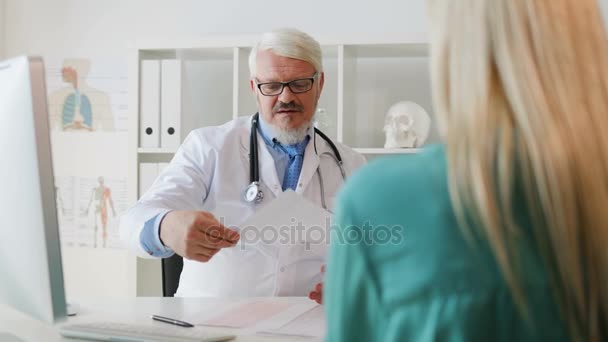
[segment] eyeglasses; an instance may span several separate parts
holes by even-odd
[[[278,82],[256,83],[256,84],[262,95],[269,96],[276,96],[281,95],[283,91],[285,86],[288,86],[291,92],[295,94],[304,93],[308,91],[313,87],[314,81],[317,77],[318,73],[315,73],[312,77],[308,78],[298,79],[287,82]]]

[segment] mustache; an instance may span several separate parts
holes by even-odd
[[[302,112],[304,111],[304,107],[299,105],[292,101],[293,102],[286,103],[279,101],[273,108],[273,112],[276,112],[280,110],[293,110],[297,111]]]

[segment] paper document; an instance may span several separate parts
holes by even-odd
[[[306,299],[298,302],[289,302],[281,298],[265,298],[263,299],[253,299],[231,305],[222,310],[220,306],[213,307],[219,312],[213,315],[203,314],[192,314],[181,318],[195,325],[235,328],[241,329],[243,333],[253,334],[258,333],[276,335],[324,336],[325,326],[322,306]]]
[[[286,190],[275,199],[266,204],[237,228],[241,234],[241,243],[260,243],[267,246],[306,243],[309,250],[312,245],[325,246],[329,241],[329,233],[331,225],[331,213],[291,190]],[[272,253],[272,248],[265,252]]]
[[[268,319],[284,311],[290,307],[290,304],[285,302],[276,302],[256,301],[240,305],[207,320],[202,322],[202,325],[217,326],[236,328],[243,328],[252,326],[260,322]]]
[[[240,225],[239,230],[241,238],[235,247],[252,256],[263,255],[265,262],[276,262],[278,271],[275,278],[266,283],[267,288],[274,289],[272,295],[277,296],[307,296],[318,283],[322,282],[321,268],[325,262],[331,231],[331,214],[326,210],[311,202],[299,194],[290,190],[280,194],[277,198],[267,203],[253,214],[244,224]]]
[[[318,305],[313,308],[305,312],[286,324],[279,328],[259,331],[260,334],[278,335],[301,336],[320,337],[324,337],[326,330],[324,310],[322,305]]]

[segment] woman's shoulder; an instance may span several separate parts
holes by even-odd
[[[377,158],[356,172],[347,183],[342,193],[342,198],[356,199],[362,197],[366,202],[372,196],[379,198],[391,198],[395,196],[422,196],[431,192],[436,194],[437,186],[442,187],[446,180],[446,168],[445,151],[443,145],[436,144],[423,148],[417,153]]]

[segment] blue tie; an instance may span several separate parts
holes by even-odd
[[[303,141],[299,143],[294,145],[282,146],[289,156],[289,161],[283,181],[282,187],[283,191],[289,189],[296,190],[297,185],[303,162],[304,152],[309,139],[308,135]]]

